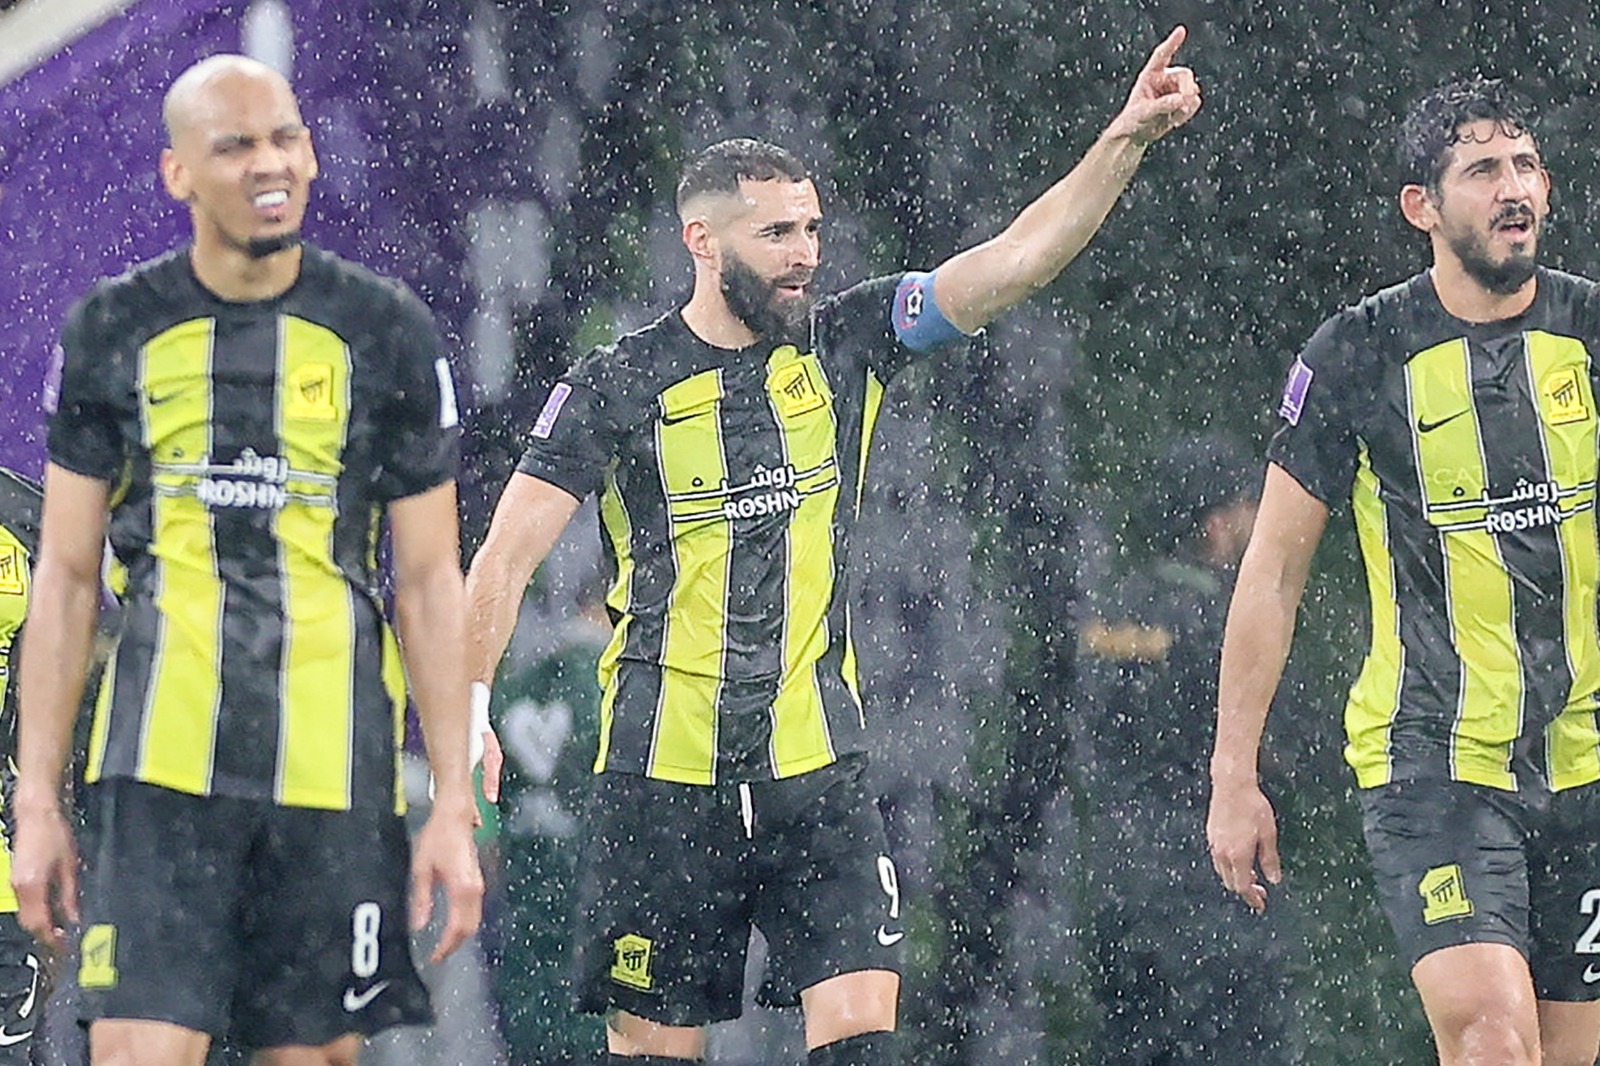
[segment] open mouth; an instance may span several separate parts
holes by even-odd
[[[1492,231],[1513,240],[1524,240],[1532,236],[1534,229],[1534,221],[1531,215],[1520,212],[1514,215],[1495,219],[1491,226]]]
[[[261,192],[252,197],[252,203],[258,215],[269,220],[277,220],[282,217],[289,201],[289,192],[285,189],[274,189]]]

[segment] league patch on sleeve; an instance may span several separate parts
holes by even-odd
[[[440,396],[440,405],[439,424],[440,428],[452,428],[459,424],[459,412],[453,380],[447,360],[441,356],[435,362],[436,373],[438,377]]]
[[[558,383],[553,388],[533,427],[532,434],[535,438],[545,439],[549,438],[559,415],[565,403],[572,393],[571,387],[565,383]]]
[[[1290,371],[1277,413],[1291,425],[1297,425],[1303,413],[1305,400],[1314,375],[1313,370],[1297,357]]]
[[[54,415],[58,410],[64,363],[64,348],[58,343],[54,348],[46,371],[41,398],[41,403],[46,414]]]

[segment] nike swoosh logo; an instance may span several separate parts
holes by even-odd
[[[1470,409],[1464,409],[1444,418],[1430,422],[1418,419],[1416,425],[1417,430],[1422,433],[1428,433],[1468,413]]]
[[[369,1004],[390,985],[389,979],[377,983],[358,995],[354,989],[348,987],[344,990],[343,1007],[347,1013],[354,1013],[360,1011]]]
[[[1600,969],[1592,964],[1587,966],[1583,972],[1582,977],[1583,983],[1592,984],[1600,980]]]
[[[148,394],[148,401],[151,406],[161,405],[177,397],[180,392],[174,391],[158,396]]]
[[[879,943],[884,947],[892,946],[904,938],[906,932],[902,931],[889,932],[884,925],[880,925],[876,931],[876,936]]]
[[[12,1046],[27,1040],[33,1036],[34,1030],[30,1028],[24,1032],[12,1033],[0,1025],[0,1046]]]

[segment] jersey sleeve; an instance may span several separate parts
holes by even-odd
[[[392,357],[394,385],[380,430],[378,496],[390,500],[421,494],[456,477],[459,447],[459,414],[452,372],[431,314],[416,296],[401,288],[389,327],[388,348]]]
[[[98,289],[71,309],[50,365],[44,386],[43,403],[47,418],[47,444],[50,461],[72,472],[112,482],[120,475],[124,464],[124,450],[116,409],[109,392],[111,382],[119,378],[112,370],[116,356],[108,297]]]
[[[1287,472],[1317,499],[1332,508],[1350,497],[1359,451],[1351,413],[1356,398],[1350,393],[1351,365],[1358,352],[1359,339],[1350,317],[1342,316],[1325,322],[1291,365],[1277,412],[1281,421],[1269,445],[1268,458]]]
[[[553,387],[532,428],[527,448],[518,466],[518,471],[547,481],[580,500],[599,490],[619,443],[619,432],[611,415],[619,400],[608,394],[604,368],[613,349],[601,347],[574,366]]]
[[[952,351],[972,341],[945,318],[933,294],[936,272],[910,271],[865,281],[832,297],[819,313],[820,346],[833,352],[860,351],[869,366],[884,382],[920,357]]]

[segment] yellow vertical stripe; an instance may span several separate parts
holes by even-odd
[[[604,767],[609,751],[618,683],[617,666],[628,639],[629,622],[633,616],[627,612],[632,599],[632,584],[636,571],[636,561],[631,553],[632,525],[622,495],[616,484],[613,471],[608,476],[599,504],[603,528],[610,538],[618,569],[617,578],[607,596],[607,605],[622,617],[608,644],[599,657],[597,674],[602,693],[599,741],[594,770],[599,773]]]
[[[1450,753],[1452,778],[1498,788],[1514,788],[1510,764],[1513,743],[1520,730],[1524,691],[1515,626],[1513,591],[1494,534],[1481,527],[1453,529],[1442,534],[1447,605],[1453,642],[1461,664],[1458,699]],[[1418,353],[1407,365],[1406,378],[1418,467],[1429,520],[1438,527],[1477,522],[1487,516],[1488,480],[1481,445],[1481,428],[1473,397],[1468,343],[1458,339]]]
[[[109,733],[109,717],[117,666],[117,653],[114,649],[101,674],[100,687],[97,693],[88,742],[88,752],[86,764],[86,779],[91,782],[99,780],[102,774]]]
[[[279,687],[282,701],[275,795],[278,802],[297,807],[347,808],[350,802],[353,713],[354,593],[334,561],[335,483],[342,470],[350,416],[350,353],[341,336],[322,326],[287,315],[279,319],[275,429],[288,470],[279,472],[287,500],[273,520],[278,545],[285,624]]]
[[[778,777],[787,777],[828,764],[834,757],[816,668],[830,641],[825,618],[833,596],[835,576],[832,527],[839,501],[840,489],[836,450],[837,432],[831,391],[815,355],[800,356],[792,347],[777,350],[768,363],[769,396],[782,433],[785,456],[794,472],[794,485],[801,495],[799,506],[790,515],[783,652],[783,679],[774,702],[773,754]],[[787,407],[772,391],[802,369],[809,384],[806,401]]]
[[[866,383],[854,505],[856,518],[860,516],[866,480],[870,450],[875,433],[876,422],[881,412],[884,385],[870,369],[866,375]],[[845,642],[842,666],[842,677],[858,708],[863,707],[860,691],[859,666],[853,638],[852,616],[847,602],[845,609]]]
[[[708,785],[714,778],[717,696],[724,664],[732,525],[721,509],[727,488],[728,474],[720,427],[720,407],[724,392],[719,370],[692,376],[669,387],[660,396],[662,415],[655,428],[658,469],[668,501],[668,523],[676,577],[665,620],[662,685],[650,769],[655,771],[658,751],[671,752],[673,780]]]
[[[1394,588],[1393,559],[1389,545],[1386,514],[1368,452],[1363,445],[1360,451],[1352,502],[1356,530],[1367,577],[1372,613],[1371,646],[1353,688],[1345,711],[1347,742],[1344,758],[1356,773],[1358,787],[1366,788],[1388,783],[1394,774],[1389,746],[1404,665],[1404,654],[1399,632],[1399,613]]]
[[[1580,341],[1536,331],[1528,333],[1529,381],[1539,409],[1539,422],[1551,478],[1557,483],[1563,520],[1558,527],[1562,553],[1564,598],[1563,609],[1566,652],[1572,680],[1564,710],[1548,727],[1548,773],[1552,787],[1559,790],[1600,779],[1600,740],[1596,720],[1596,694],[1600,689],[1600,642],[1594,610],[1600,573],[1600,561],[1594,505],[1600,438],[1587,349]]]
[[[153,337],[141,350],[140,398],[144,443],[152,460],[153,524],[150,551],[154,559],[155,602],[160,618],[140,744],[139,779],[192,794],[209,791],[220,689],[220,655],[223,591],[217,569],[214,534],[209,511],[197,496],[196,485],[211,454],[210,422],[214,323],[209,318],[183,322]]]

